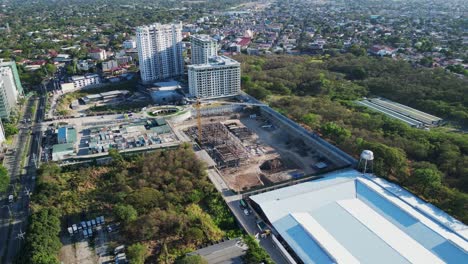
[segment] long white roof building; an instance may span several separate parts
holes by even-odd
[[[287,244],[298,262],[309,263],[377,263],[381,264],[412,263],[468,263],[468,227],[432,205],[428,204],[397,185],[373,176],[363,176],[353,169],[326,175],[321,179],[275,190],[250,197],[256,209],[262,214],[273,227],[277,236]]]

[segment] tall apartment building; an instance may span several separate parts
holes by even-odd
[[[217,56],[217,41],[213,38],[207,35],[195,35],[191,37],[191,64],[207,64],[210,57]]]
[[[0,144],[2,144],[6,139],[4,131],[3,124],[0,119]]]
[[[206,64],[188,65],[189,90],[190,94],[199,98],[214,98],[232,96],[236,95],[240,93],[241,85],[240,77],[241,73],[240,68],[240,63],[225,56],[221,56],[217,57],[211,57]]]
[[[0,62],[0,118],[9,118],[12,111],[16,105],[19,96],[23,94],[23,90],[20,82],[18,73],[15,62]]]
[[[146,83],[154,81],[182,75],[184,72],[184,63],[182,53],[182,24],[167,24],[165,25],[157,23],[151,25],[138,27],[136,31],[138,55],[139,59],[139,65],[142,81]]]

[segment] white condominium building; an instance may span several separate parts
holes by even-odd
[[[164,79],[181,75],[183,74],[184,64],[182,53],[182,24],[171,24],[163,25],[158,23],[150,25],[138,27],[136,31],[138,55],[139,57],[139,65],[142,81],[148,83],[152,81]]]
[[[18,89],[16,85],[12,69],[9,67],[0,67],[0,118],[9,118],[11,112],[15,107],[18,99],[19,93]]]
[[[213,38],[207,35],[195,35],[191,37],[191,64],[207,64],[210,57],[217,56],[217,41]]]
[[[214,98],[232,96],[239,94],[241,89],[240,78],[241,74],[240,69],[240,63],[225,56],[221,56],[217,57],[213,57],[209,59],[207,64],[188,65],[189,93],[197,98]]]
[[[2,144],[6,139],[4,131],[3,124],[1,121],[1,118],[0,120],[0,144]]]

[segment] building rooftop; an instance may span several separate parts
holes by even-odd
[[[284,188],[250,197],[261,209],[274,228],[304,263],[450,263],[468,263],[468,230],[466,226],[439,209],[421,200],[397,185],[372,176],[363,176],[355,170],[348,170],[330,174],[321,179]]]
[[[385,99],[379,98],[375,98],[373,99],[369,99],[369,101],[373,103],[402,114],[409,117],[427,124],[431,124],[436,123],[442,121],[442,119],[438,117],[429,114],[410,107]]]
[[[221,66],[219,67],[228,66],[238,66],[241,64],[235,60],[225,56],[216,56],[209,58],[208,64],[201,64],[191,65],[187,66],[190,68],[197,69],[210,69],[214,67]]]
[[[219,263],[228,264],[239,264],[243,263],[241,258],[245,253],[247,247],[240,238],[236,238],[203,248],[188,254],[191,255],[199,255],[206,259],[209,264],[221,264]]]
[[[115,90],[113,91],[106,92],[100,93],[100,94],[101,97],[105,97],[119,95],[125,95],[129,93],[129,91],[125,90]]]
[[[77,132],[75,128],[68,128],[67,131],[67,143],[75,143],[77,140]]]
[[[72,143],[67,143],[65,144],[59,144],[53,145],[53,147],[52,152],[55,153],[66,152],[73,151],[74,149],[74,144]]]
[[[198,35],[193,35],[192,34],[191,39],[194,39],[206,42],[211,42],[209,41],[217,42],[216,39],[213,38],[208,35],[204,34],[196,34]]]
[[[152,88],[153,90],[166,91],[180,89],[181,87],[179,83],[180,82],[174,81],[169,81],[165,82],[157,82],[153,84],[156,87]]]

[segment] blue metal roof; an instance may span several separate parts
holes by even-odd
[[[61,140],[66,141],[67,135],[67,128],[65,127],[60,127],[58,130],[58,140],[61,141]]]

